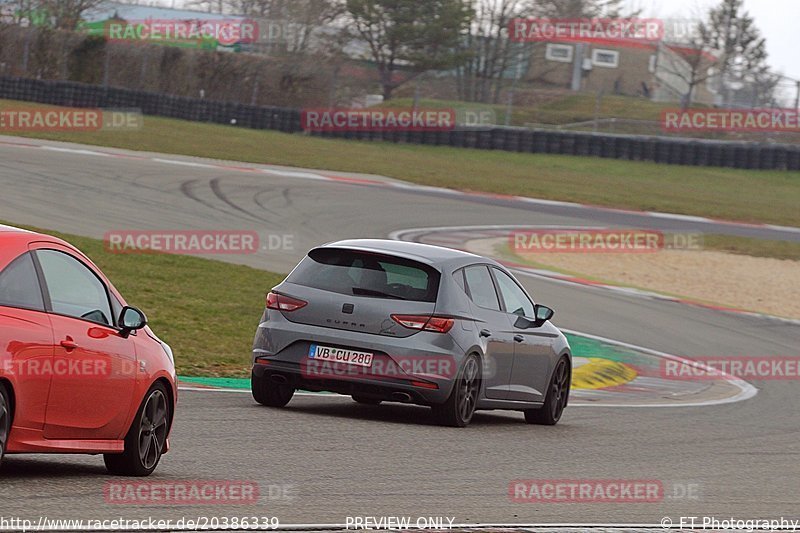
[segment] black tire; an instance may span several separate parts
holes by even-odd
[[[352,399],[356,402],[360,404],[376,406],[382,403],[382,400],[378,399],[371,398],[358,395],[352,395]]]
[[[125,438],[124,452],[120,454],[104,454],[104,462],[109,473],[113,475],[134,476],[141,477],[148,476],[155,470],[162,456],[170,427],[172,405],[164,385],[160,382],[153,385],[145,396],[139,409]]]
[[[440,425],[452,427],[466,427],[473,418],[481,386],[481,363],[479,357],[475,354],[470,354],[465,360],[458,374],[452,392],[444,404],[431,406],[435,418]]]
[[[0,465],[2,465],[2,461],[4,456],[11,428],[12,411],[9,396],[4,385],[0,383]]]
[[[524,413],[526,422],[530,424],[547,425],[555,425],[560,420],[567,402],[570,389],[570,378],[571,374],[567,357],[562,357],[558,362],[552,376],[545,401],[541,408],[525,410]]]
[[[266,376],[257,377],[254,372],[251,376],[251,389],[253,397],[259,404],[270,407],[283,407],[287,405],[294,395],[295,389],[288,385],[271,382]]]

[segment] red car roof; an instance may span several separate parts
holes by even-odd
[[[77,252],[73,246],[58,238],[44,234],[17,228],[12,226],[0,225],[0,270],[14,259],[28,250],[28,245],[32,242],[50,242],[63,245]]]

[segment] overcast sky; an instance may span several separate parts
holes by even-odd
[[[792,78],[800,80],[800,34],[796,25],[800,19],[800,0],[744,0],[745,9],[754,17],[756,24],[766,39],[770,63],[775,69]],[[682,18],[693,17],[718,4],[718,0],[626,0],[630,7],[637,7],[643,9],[643,16],[670,18]]]

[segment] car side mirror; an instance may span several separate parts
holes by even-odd
[[[547,321],[551,319],[554,315],[554,310],[546,306],[537,304],[534,309],[535,311],[535,318],[536,322],[542,324]]]
[[[118,324],[121,331],[121,335],[126,338],[130,335],[131,332],[144,328],[147,324],[147,319],[143,312],[134,307],[125,306],[122,310],[119,317]]]

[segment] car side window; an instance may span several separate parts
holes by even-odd
[[[453,274],[454,279],[459,287],[466,293],[466,287],[464,277],[464,269],[458,269]]]
[[[521,288],[509,275],[502,271],[495,268],[494,273],[507,312],[513,314],[523,316],[530,318],[535,318],[534,304],[530,300]]]
[[[476,266],[468,267],[464,270],[466,282],[470,297],[475,304],[483,308],[495,310],[500,310],[500,306],[498,298],[491,275],[486,265],[477,265]]]
[[[53,312],[110,326],[113,324],[110,304],[108,294],[105,286],[99,278],[85,265],[73,257],[63,252],[52,250],[38,250],[36,254],[42,269],[50,299]]]
[[[29,252],[26,252],[8,265],[0,274],[0,305],[21,308],[44,311],[44,304],[41,289],[33,260]]]

